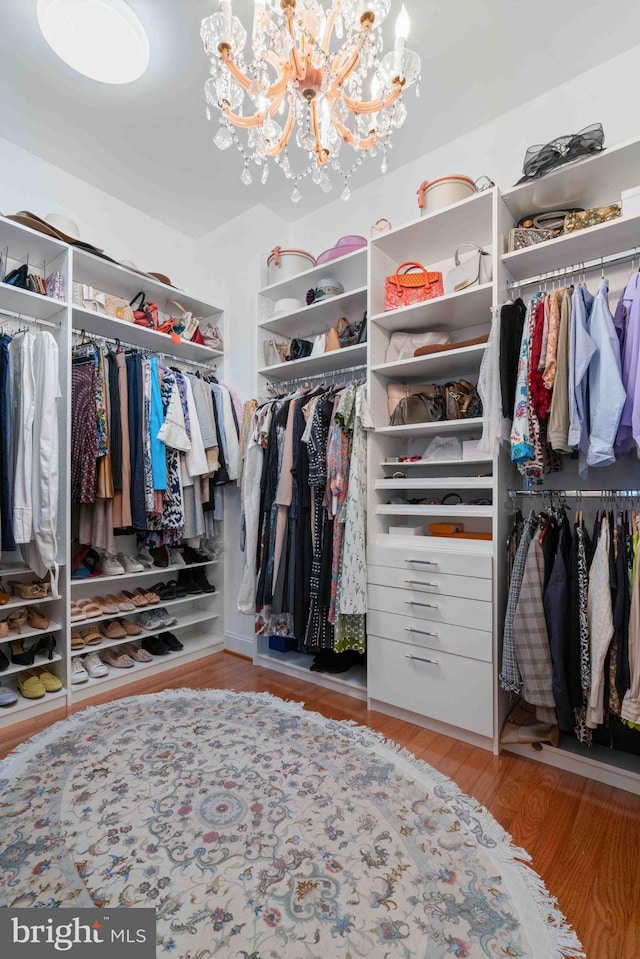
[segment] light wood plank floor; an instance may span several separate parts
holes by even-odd
[[[220,653],[196,664],[175,669],[170,677],[150,678],[136,686],[135,693],[151,693],[167,687],[226,688],[242,691],[263,691],[305,703],[307,708],[334,719],[351,719],[377,730],[452,778],[468,794],[478,799],[513,837],[515,843],[529,850],[533,863],[582,940],[588,959],[640,959],[640,798],[523,758],[506,755],[495,757],[488,752],[367,709],[366,704],[316,686],[257,667],[236,656]],[[51,714],[43,721],[31,721],[0,734],[0,757],[52,721]],[[90,702],[107,701],[112,695],[103,695]]]

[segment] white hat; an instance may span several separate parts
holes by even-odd
[[[276,301],[274,306],[274,310],[272,317],[283,315],[288,313],[292,313],[303,308],[303,302],[294,298],[283,298]]]

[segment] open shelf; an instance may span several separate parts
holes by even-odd
[[[351,253],[297,274],[289,279],[278,281],[259,290],[259,295],[275,301],[279,299],[292,297],[304,300],[304,296],[307,290],[316,287],[318,281],[327,276],[339,282],[347,289],[362,286],[366,281],[367,259],[367,248],[365,247]]]
[[[27,253],[32,264],[44,261],[49,263],[63,256],[68,251],[68,245],[63,242],[31,228],[18,223],[5,216],[0,216],[0,249],[8,245],[11,259],[26,259]]]
[[[327,332],[331,326],[335,326],[340,318],[345,317],[350,320],[361,319],[366,307],[368,289],[364,286],[344,293],[275,317],[268,317],[259,322],[258,328],[281,336],[307,338],[321,332]],[[359,315],[354,317],[354,311],[358,311]]]
[[[461,466],[469,464],[485,464],[493,462],[492,457],[486,455],[485,457],[463,458],[443,460],[431,460],[425,459],[401,462],[397,460],[386,460],[381,462],[380,466],[402,470],[406,468],[425,467],[438,467]]]
[[[174,572],[178,573],[192,569],[217,565],[219,561],[214,559],[209,561],[186,565],[188,566],[172,565],[165,567],[156,567],[139,572],[121,574],[117,575],[106,575],[92,576],[80,579],[71,578],[71,587],[86,586],[95,584],[114,583],[120,582],[124,583],[134,579],[136,580],[142,577],[155,577],[159,580],[163,579],[166,575]]]
[[[312,655],[295,652],[283,653],[276,650],[272,650],[267,647],[259,652],[254,658],[254,664],[299,678],[320,686],[337,691],[358,699],[366,700],[366,666],[355,666],[346,672],[341,674],[333,675],[309,670],[314,660]]]
[[[46,669],[55,663],[62,661],[62,657],[58,654],[54,652],[51,660],[49,660],[46,654],[35,655],[34,663],[30,666],[15,664],[11,663],[4,671],[0,672],[0,681],[5,677],[38,667]],[[9,650],[6,651],[9,657]],[[5,642],[9,642],[7,639]]]
[[[474,418],[461,420],[451,420],[429,423],[382,427],[375,430],[376,434],[410,438],[442,434],[443,435],[454,433],[474,433],[483,428],[483,418]]]
[[[49,625],[46,629],[33,629],[24,625],[21,634],[14,631],[7,636],[0,639],[0,644],[7,643],[16,640],[21,640],[48,635],[48,634],[61,631],[63,627],[58,623],[51,621]]]
[[[74,330],[83,330],[88,333],[113,339],[117,338],[128,344],[159,353],[204,363],[215,363],[224,353],[199,344],[186,341],[174,344],[169,335],[109,316],[74,306],[72,313],[72,325]]]
[[[63,687],[60,691],[46,693],[44,697],[37,699],[26,699],[19,693],[16,683],[12,682],[5,685],[18,693],[18,700],[13,706],[3,707],[0,711],[0,726],[10,725],[16,721],[16,717],[28,712],[33,716],[58,708],[65,709],[67,701],[67,689]]]
[[[219,619],[219,613],[212,611],[201,611],[184,617],[181,621],[170,626],[157,628],[153,630],[144,630],[140,634],[119,639],[109,639],[105,636],[102,642],[71,650],[71,657],[82,656],[92,652],[138,642],[164,632],[173,632],[177,630],[186,629]]]
[[[377,515],[400,516],[422,516],[455,517],[459,519],[464,517],[473,518],[493,518],[493,506],[478,506],[461,503],[453,506],[427,505],[377,505],[376,510]]]
[[[445,377],[455,379],[469,375],[477,374],[487,347],[487,343],[478,345],[459,348],[394,362],[381,364],[371,368],[372,372],[385,378],[392,379],[428,376],[437,380]]]
[[[137,607],[133,610],[119,612],[114,614],[104,614],[99,616],[87,617],[84,619],[71,619],[71,628],[83,628],[87,626],[111,620],[124,618],[129,619],[145,612],[150,612],[162,608],[169,608],[187,603],[192,603],[199,600],[217,598],[218,594],[217,590],[213,593],[202,593],[165,601],[155,604],[142,607]],[[165,628],[172,630],[173,626]]]
[[[366,366],[367,358],[367,343],[324,353],[315,357],[309,357],[264,368],[258,371],[259,375],[275,381],[283,381],[330,372],[337,372],[347,367]]]
[[[62,311],[66,310],[66,303],[32,291],[19,288],[0,281],[0,310],[41,319],[50,320]]]
[[[6,613],[17,608],[23,607],[37,606],[43,604],[60,601],[60,597],[50,596],[39,599],[25,599],[13,598],[6,604],[0,607],[0,620],[4,619]]]
[[[375,481],[375,490],[455,490],[474,489],[489,490],[493,488],[493,477],[475,477],[460,476],[456,477],[389,479]]]
[[[473,287],[461,292],[449,294],[399,309],[380,313],[373,316],[371,321],[379,327],[390,332],[419,330],[423,331],[443,328],[450,329],[464,329],[489,323],[491,319],[492,284],[488,283]]]

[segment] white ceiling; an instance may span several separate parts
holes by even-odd
[[[291,185],[275,167],[266,186],[256,181],[248,188],[240,183],[241,162],[235,149],[220,153],[211,140],[217,126],[206,122],[202,87],[209,71],[198,32],[202,18],[217,9],[217,0],[128,0],[147,28],[151,50],[150,68],[140,80],[122,87],[99,84],[82,77],[57,58],[44,41],[36,22],[36,0],[2,0],[2,34],[0,38],[0,135],[189,235],[201,236],[259,202],[293,220],[325,202],[325,195],[307,183],[301,204],[290,204]],[[623,0],[608,0],[606,7],[606,43],[603,31],[603,3],[572,0],[405,0],[413,24],[409,45],[421,55],[424,69],[420,100],[412,90],[407,97],[410,118],[395,139],[390,161],[396,167],[544,92],[567,79],[636,45],[640,34],[640,5]],[[379,163],[369,160],[352,180],[352,188],[379,176]],[[234,12],[250,24],[254,0],[233,0]]]

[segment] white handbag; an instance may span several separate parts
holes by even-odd
[[[97,290],[89,285],[74,281],[72,295],[73,305],[90,311],[102,314],[106,314],[106,308],[107,294]]]
[[[326,347],[326,334],[322,333],[324,334],[319,334],[315,337],[312,351],[310,355],[311,357],[315,357],[324,354]]]
[[[445,295],[463,290],[476,285],[481,285],[492,281],[492,255],[473,242],[465,242],[456,250],[454,259],[455,267],[446,274],[444,284]],[[471,247],[474,251],[471,257],[461,263],[459,253],[465,247]]]
[[[448,332],[430,331],[421,333],[403,332],[392,333],[386,352],[385,363],[396,362],[413,358],[416,350],[422,346],[447,344],[451,342]]]

